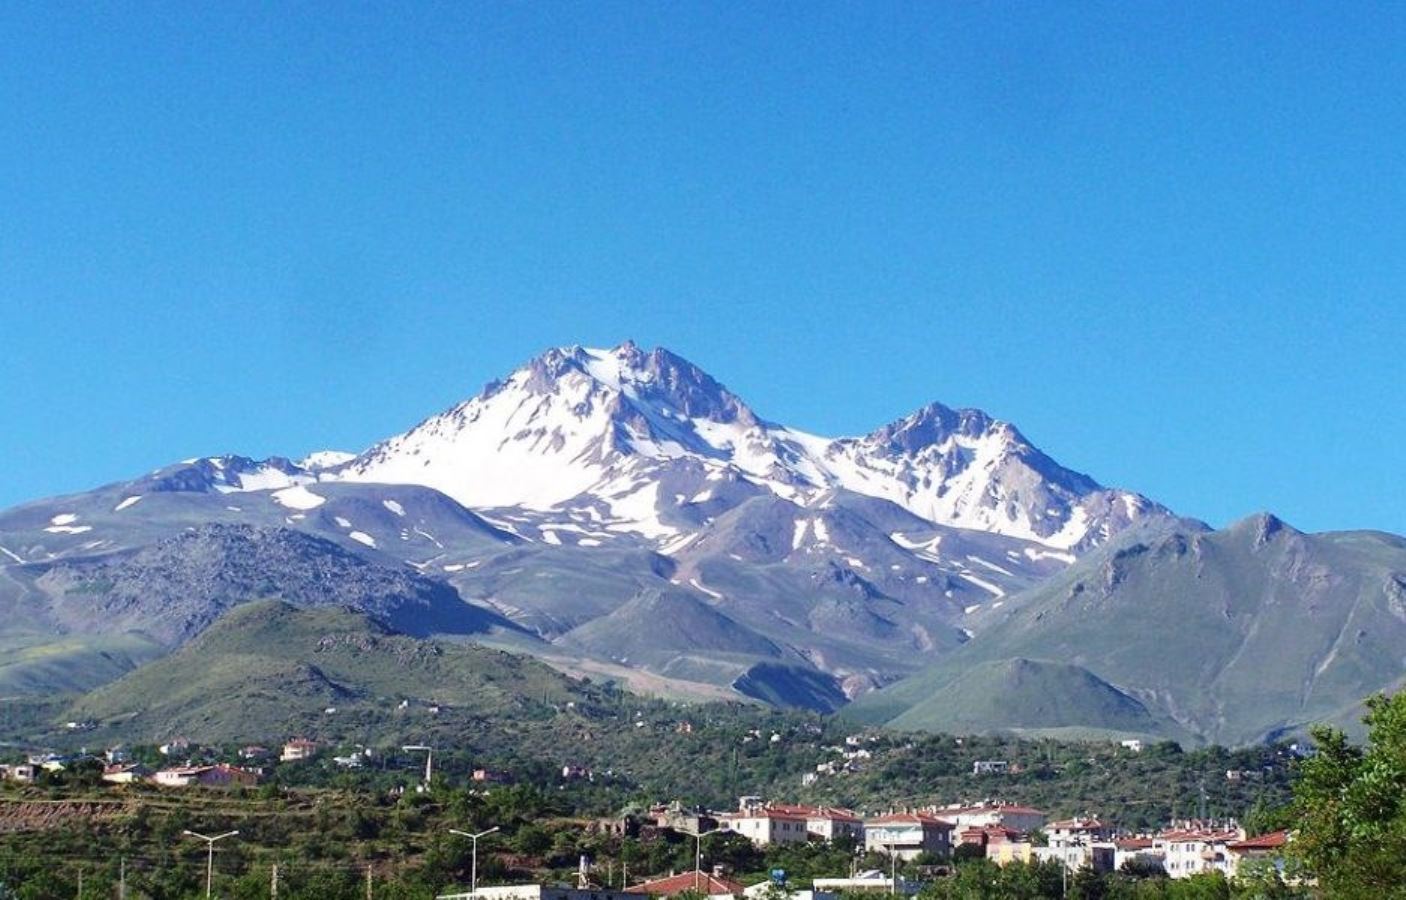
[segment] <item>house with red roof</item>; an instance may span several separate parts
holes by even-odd
[[[1287,830],[1280,830],[1228,844],[1226,849],[1229,855],[1229,875],[1242,874],[1243,867],[1258,865],[1271,866],[1282,875],[1284,871],[1285,849],[1292,838]]]
[[[1022,833],[1012,829],[997,825],[989,825],[981,827],[974,826],[965,828],[955,832],[954,846],[970,845],[985,848],[992,844],[998,844],[1018,841],[1023,837]]]
[[[648,881],[628,887],[629,893],[640,893],[660,897],[671,897],[688,892],[696,893],[711,897],[741,897],[745,888],[741,883],[712,874],[700,871],[692,871]]]
[[[1132,863],[1141,866],[1156,866],[1165,869],[1165,858],[1163,853],[1155,847],[1155,839],[1148,836],[1128,836],[1116,838],[1113,842],[1114,848],[1114,870],[1121,871],[1125,864]]]
[[[1163,853],[1167,874],[1173,878],[1189,878],[1195,875],[1217,871],[1227,875],[1232,874],[1232,863],[1228,845],[1243,842],[1246,837],[1244,830],[1232,823],[1222,823],[1190,821],[1165,829],[1154,837],[1154,850]]]
[[[759,806],[752,805],[736,812],[725,813],[718,817],[721,825],[746,837],[757,846],[765,846],[773,844],[805,842],[808,838],[807,813],[796,807],[763,805]]]
[[[293,762],[311,759],[318,753],[318,744],[314,741],[303,738],[295,738],[284,744],[279,759],[283,762]]]
[[[836,838],[847,837],[862,842],[864,833],[863,819],[851,810],[836,807],[781,804],[770,804],[766,807],[783,814],[798,816],[805,820],[807,838],[833,842]]]

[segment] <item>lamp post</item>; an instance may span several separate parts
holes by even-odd
[[[237,835],[240,831],[236,830],[213,836],[208,836],[185,829],[182,834],[204,840],[207,844],[207,863],[206,896],[207,900],[211,897],[212,891],[213,859],[213,851],[215,843],[220,840]]]
[[[719,827],[710,829],[707,831],[699,831],[685,832],[695,837],[695,878],[694,891],[700,891],[701,869],[701,837],[723,830]]]
[[[406,745],[402,747],[402,752],[413,752],[422,751],[427,753],[424,778],[423,789],[426,793],[430,790],[432,775],[432,761],[433,751],[432,747],[425,745]]]
[[[449,829],[450,833],[472,839],[471,885],[471,895],[476,895],[477,847],[478,839],[498,831],[499,827],[495,826],[479,833],[472,833],[457,829]]]

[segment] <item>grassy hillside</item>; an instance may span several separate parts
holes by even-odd
[[[81,698],[69,710],[68,717],[98,721],[101,734],[149,740],[180,734],[203,740],[274,740],[328,720],[326,727],[385,719],[384,728],[392,728],[403,699],[420,712],[432,704],[479,716],[524,714],[544,704],[589,701],[594,694],[585,686],[525,657],[473,645],[421,640],[395,634],[364,615],[339,608],[299,609],[274,600],[237,606],[185,647]]]
[[[0,640],[0,695],[13,694],[40,695],[47,692],[74,692],[86,690],[117,678],[165,652],[165,648],[145,637],[131,634],[54,636],[28,634],[20,635],[12,634]]]
[[[1176,725],[1159,719],[1142,703],[1078,666],[1016,658],[983,662],[961,672],[944,689],[892,721],[894,728],[921,727],[929,720],[940,720],[951,733],[966,734],[988,729],[995,720],[1014,733],[1034,736],[1062,733],[1073,726],[1084,736],[1111,739],[1155,736],[1175,729]]]

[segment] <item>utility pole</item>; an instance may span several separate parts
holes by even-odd
[[[77,887],[77,896],[78,900],[82,900],[83,894],[83,880],[84,870],[80,867],[78,872]]]
[[[366,900],[372,900],[373,894],[372,871],[372,866],[368,863],[366,867],[365,890],[365,896]]]
[[[239,834],[238,829],[228,832],[213,836],[207,836],[186,829],[182,834],[204,840],[207,844],[207,867],[206,890],[206,900],[210,900],[212,893],[213,863],[213,853],[215,842]]]
[[[126,900],[125,873],[125,856],[120,858],[119,865],[119,877],[118,900]]]
[[[279,878],[278,863],[273,863],[271,869],[271,879],[270,894],[271,900],[277,900],[278,894]]]

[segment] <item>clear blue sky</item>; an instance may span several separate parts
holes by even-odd
[[[458,400],[551,344],[665,344],[712,371],[767,417],[825,434],[863,432],[931,400],[987,408],[1066,464],[1218,524],[1266,508],[1305,528],[1377,527],[1406,533],[1406,90],[1406,6],[1272,3],[552,4],[3,4],[0,30],[0,506],[131,476],[184,456],[225,452],[297,455],[319,447],[358,449]]]

